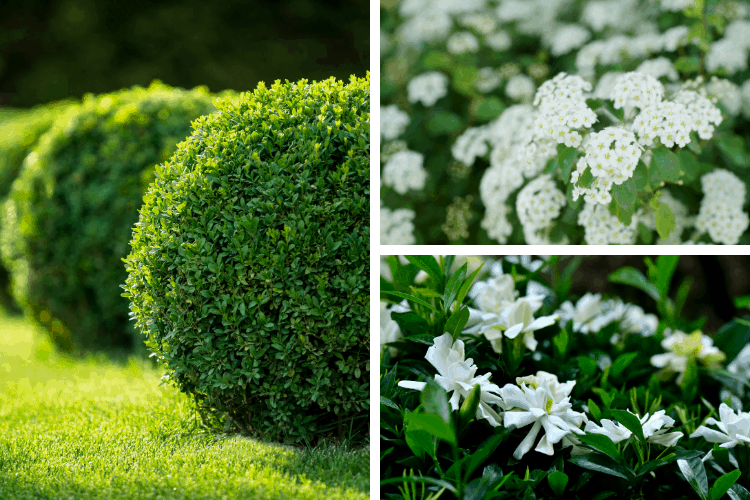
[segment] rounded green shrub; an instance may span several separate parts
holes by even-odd
[[[209,90],[200,87],[190,91],[172,88],[157,81],[147,88],[136,87],[109,94],[85,96],[81,104],[70,108],[58,118],[26,158],[3,210],[2,252],[4,260],[11,271],[13,295],[25,311],[47,330],[57,345],[63,349],[131,347],[136,337],[135,329],[129,320],[128,301],[123,298],[121,286],[127,275],[122,260],[128,253],[128,243],[148,184],[152,181],[155,165],[169,158],[191,131],[191,121],[215,110]]]
[[[204,415],[252,435],[276,441],[299,442],[328,437],[368,419],[369,409],[369,105],[369,75],[363,79],[352,77],[350,84],[332,79],[320,82],[275,83],[269,88],[262,84],[252,93],[244,93],[236,100],[217,101],[218,112],[195,121],[193,134],[157,172],[157,178],[144,199],[126,263],[129,274],[125,287],[137,325],[148,337],[147,343],[165,366],[168,377],[184,392],[193,395]]]
[[[4,112],[0,116],[0,202],[6,198],[27,154],[36,144],[41,135],[48,130],[57,116],[74,103],[73,101],[60,101],[27,110],[13,110]],[[10,273],[4,265],[0,264],[0,306],[7,311],[17,313],[21,312],[10,294]]]

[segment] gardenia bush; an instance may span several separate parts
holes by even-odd
[[[484,499],[623,498],[673,499],[680,498],[748,498],[750,481],[750,417],[747,387],[749,380],[750,320],[736,319],[710,335],[702,330],[706,318],[688,319],[682,309],[691,281],[687,277],[673,300],[668,293],[679,256],[659,256],[655,262],[647,258],[648,277],[630,266],[612,271],[609,280],[638,288],[654,300],[654,314],[618,298],[588,293],[576,299],[568,296],[570,280],[581,258],[551,257],[521,264],[520,259],[487,260],[472,271],[455,256],[387,257],[381,270],[381,485],[383,498],[479,498]],[[414,284],[421,272],[427,277]]]
[[[750,242],[746,192],[750,119],[750,71],[747,64],[750,45],[750,7],[730,0],[673,2],[646,0],[607,1],[489,0],[462,3],[417,0],[382,3],[381,188],[381,244],[445,243],[733,244]]]

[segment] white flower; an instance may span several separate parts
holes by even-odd
[[[543,174],[528,184],[519,192],[516,203],[516,210],[520,221],[525,228],[537,229],[550,227],[554,219],[558,217],[561,209],[566,203],[566,197],[556,186],[550,174]]]
[[[571,24],[569,25],[562,25],[557,28],[552,35],[550,40],[551,48],[551,53],[554,57],[566,54],[582,46],[590,39],[590,35],[589,31],[580,25]]]
[[[671,417],[665,415],[665,410],[659,410],[649,417],[648,413],[639,418],[642,427],[644,438],[652,443],[668,447],[674,446],[679,439],[683,436],[683,432],[675,432],[667,433],[667,430],[673,426],[675,422]],[[606,419],[601,419],[601,426],[591,421],[588,421],[584,429],[587,433],[592,433],[606,435],[615,443],[629,439],[632,435],[631,431],[621,424],[621,423]]]
[[[413,233],[414,229],[413,221],[415,214],[413,210],[403,208],[392,210],[384,206],[381,199],[380,218],[380,241],[381,245],[411,245],[417,243]]]
[[[535,319],[533,315],[540,307],[542,303],[534,303],[524,298],[515,301],[509,308],[505,310],[501,316],[502,324],[508,328],[503,334],[510,339],[515,339],[519,334],[523,334],[523,342],[529,350],[534,351],[537,345],[533,332],[551,325],[558,319],[558,315],[543,316]]]
[[[548,256],[540,256],[540,259],[534,260],[531,255],[519,255],[521,256],[510,255],[505,258],[505,261],[515,264],[519,265],[524,268],[531,272],[535,272],[542,268],[545,264],[549,258]]]
[[[392,155],[389,160],[383,168],[381,181],[383,185],[391,187],[400,194],[405,194],[410,190],[420,190],[424,188],[427,174],[423,167],[423,162],[424,158],[422,154],[408,150],[406,151],[400,151]]]
[[[680,374],[676,383],[681,383],[687,368],[687,364],[690,359],[695,359],[709,365],[722,361],[725,356],[717,347],[713,346],[713,340],[699,331],[694,332],[688,335],[680,331],[676,331],[662,340],[662,347],[670,352],[651,356],[651,364],[658,368],[664,368]]]
[[[724,38],[716,42],[712,43],[705,59],[707,72],[714,72],[720,68],[724,69],[731,75],[740,71],[744,71],[748,66],[748,51],[746,47],[729,38]]]
[[[472,165],[477,157],[481,157],[487,154],[489,150],[486,140],[486,131],[484,127],[467,128],[462,135],[458,137],[451,149],[452,154],[455,159],[466,165]]]
[[[640,145],[651,146],[655,139],[659,138],[661,143],[670,148],[677,143],[681,148],[690,142],[690,130],[697,130],[693,115],[683,103],[663,101],[646,108],[636,116],[631,129],[638,134]],[[713,133],[713,127],[705,122],[699,134]]]
[[[382,349],[385,344],[397,341],[402,335],[400,328],[395,320],[392,319],[391,314],[393,312],[401,313],[409,311],[408,303],[405,299],[401,304],[391,305],[387,302],[380,300],[380,344]],[[390,352],[392,356],[398,352],[396,348],[390,347]]]
[[[451,395],[449,402],[453,410],[459,409],[461,398],[465,399],[473,389],[475,385],[480,385],[481,389],[480,403],[477,412],[477,418],[485,419],[493,426],[501,426],[501,417],[488,405],[501,403],[498,395],[500,391],[499,387],[489,382],[490,372],[476,378],[475,374],[477,367],[471,358],[465,360],[464,345],[463,341],[458,340],[454,343],[451,334],[447,333],[434,339],[434,345],[429,348],[425,357],[436,369],[438,373],[435,377],[435,381]],[[397,385],[408,389],[423,390],[427,384],[425,382],[401,381]]]
[[[586,243],[590,245],[603,244],[634,244],[636,236],[636,231],[639,219],[637,215],[633,216],[630,225],[626,226],[615,216],[609,213],[608,208],[604,205],[593,203],[586,203],[583,210],[578,217],[578,224],[584,227],[584,235]]]
[[[560,306],[562,308],[557,312],[560,316],[560,326],[562,327],[569,321],[573,320],[573,330],[576,332],[587,333],[590,331],[589,322],[601,313],[602,309],[601,300],[601,294],[595,294],[587,293],[579,299],[574,307],[571,301],[567,301]]]
[[[532,101],[536,88],[533,79],[525,75],[520,74],[514,76],[508,80],[505,90],[506,95],[511,99],[528,103]]]
[[[381,108],[381,114],[380,118],[381,128],[381,136],[387,140],[394,140],[403,133],[410,121],[410,118],[408,114],[402,111],[395,105],[390,105]]]
[[[662,10],[676,12],[685,9],[694,5],[694,0],[660,0],[660,6]]]
[[[643,109],[649,106],[655,105],[663,100],[665,91],[663,85],[653,77],[646,74],[635,72],[631,72],[623,74],[615,85],[611,95],[615,109],[625,108],[626,114],[633,108]]]
[[[487,93],[497,88],[501,82],[501,77],[493,67],[484,67],[479,69],[478,75],[475,81],[475,86],[477,90],[483,93]]]
[[[694,91],[690,90],[682,90],[674,97],[674,101],[684,105],[690,117],[690,129],[697,132],[701,139],[711,139],[713,135],[714,127],[719,125],[722,121],[722,117],[720,109],[710,100]]]
[[[746,195],[746,186],[735,174],[723,169],[717,169],[701,177],[702,189],[705,195],[701,203],[700,211],[695,223],[696,228],[702,232],[707,232],[713,241],[726,244],[736,244],[741,236],[750,224],[750,219],[743,209]]]
[[[417,15],[404,22],[398,29],[398,37],[403,43],[417,46],[425,42],[435,42],[443,40],[450,33],[453,22],[451,16],[447,13],[443,11],[435,9],[428,9],[422,11]]]
[[[736,413],[723,402],[719,407],[720,422],[713,418],[709,418],[705,421],[707,425],[716,425],[719,430],[711,429],[703,425],[700,426],[688,437],[693,438],[702,437],[711,443],[720,443],[720,447],[725,448],[733,448],[739,445],[746,446],[750,446],[750,412],[740,412]],[[705,460],[712,458],[712,450],[702,459]]]
[[[532,448],[540,430],[544,428],[545,434],[536,447],[536,451],[549,455],[554,453],[553,445],[572,433],[581,434],[580,425],[587,420],[585,415],[572,410],[569,394],[576,382],[559,384],[555,376],[539,371],[533,381],[528,377],[518,379],[520,386],[509,384],[500,389],[504,411],[504,427],[522,428],[532,424],[530,431],[514,452],[513,457],[519,460]]]
[[[649,75],[657,79],[663,77],[667,77],[669,80],[674,81],[678,80],[679,76],[672,62],[665,57],[659,57],[659,58],[648,60],[640,64],[636,70],[636,72]]]
[[[456,32],[450,36],[447,42],[447,51],[453,54],[461,54],[469,52],[477,52],[479,49],[479,43],[475,35],[470,32]]]
[[[407,86],[407,90],[409,102],[420,102],[426,106],[432,106],[441,98],[447,95],[449,80],[447,76],[440,72],[427,72],[412,79]]]
[[[498,52],[506,50],[512,46],[512,40],[509,34],[505,31],[502,30],[489,35],[485,38],[485,42],[489,47]]]

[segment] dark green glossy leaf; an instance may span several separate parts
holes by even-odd
[[[591,453],[572,457],[567,461],[585,469],[614,476],[630,481],[634,481],[635,473],[629,467],[622,465],[608,456],[603,454]]]
[[[677,461],[678,466],[683,475],[693,489],[699,496],[703,500],[708,500],[709,498],[708,482],[704,466],[702,462],[699,458],[687,459],[689,460],[681,459]]]
[[[620,423],[633,433],[633,434],[641,443],[645,443],[645,440],[642,426],[638,417],[628,411],[612,409],[611,412],[613,417]]]
[[[633,286],[647,293],[652,298],[657,301],[658,301],[660,297],[659,292],[655,285],[649,282],[645,276],[638,269],[628,266],[626,266],[615,271],[608,276],[610,282],[624,284]]]

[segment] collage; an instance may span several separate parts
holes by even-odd
[[[279,0],[272,2],[9,0],[0,3],[0,500],[750,500],[750,53],[750,0]]]

